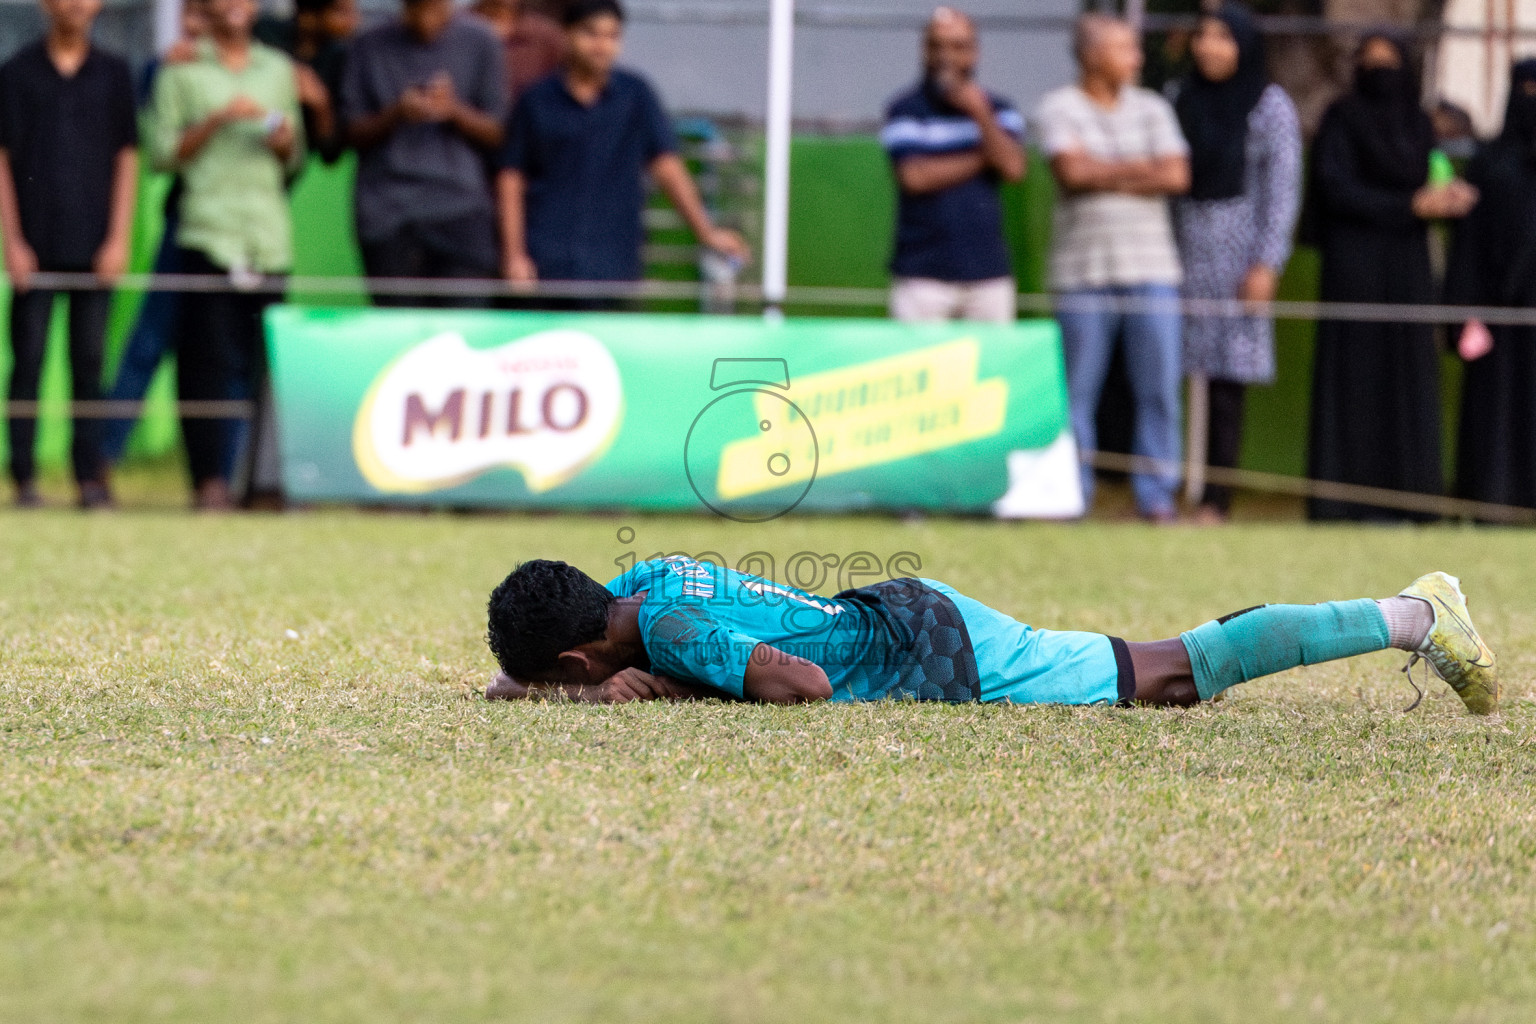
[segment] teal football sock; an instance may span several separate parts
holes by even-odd
[[[1235,613],[1206,623],[1181,635],[1192,664],[1194,678],[1200,698],[1206,701],[1233,685],[1295,667],[1359,655],[1389,648],[1389,628],[1376,600],[1362,599],[1311,605],[1267,605]]]

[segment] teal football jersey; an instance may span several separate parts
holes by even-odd
[[[641,562],[606,585],[617,596],[645,595],[638,614],[641,633],[653,672],[713,687],[738,698],[744,697],[744,678],[750,659],[773,656],[759,644],[814,662],[826,672],[836,700],[851,701],[898,697],[939,700],[975,700],[981,698],[975,659],[964,624],[949,597],[920,580],[893,580],[824,597],[760,577],[683,556]]]

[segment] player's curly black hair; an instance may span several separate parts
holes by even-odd
[[[488,644],[503,671],[517,680],[536,680],[556,666],[559,653],[603,637],[613,595],[597,581],[565,562],[539,559],[522,562],[492,591],[488,604]]]

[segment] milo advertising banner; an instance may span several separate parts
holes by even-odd
[[[679,315],[334,309],[282,306],[267,313],[285,487],[294,500],[473,507],[702,511],[750,522],[801,511],[903,510],[1053,517],[1080,514],[1082,499],[1068,423],[1060,343],[1054,323],[905,325],[882,320],[794,319],[774,324],[757,318]]]

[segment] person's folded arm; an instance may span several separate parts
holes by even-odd
[[[1053,173],[1059,185],[1069,193],[1114,192],[1144,196],[1181,195],[1189,189],[1189,161],[1185,155],[1172,155],[1122,160],[1106,160],[1079,150],[1071,150],[1055,154],[1050,161]]]
[[[686,701],[705,699],[737,700],[773,704],[796,704],[829,700],[833,693],[826,672],[814,662],[786,653],[766,644],[757,644],[744,673],[741,699],[723,689],[695,682],[688,682],[634,668],[625,669],[599,684],[580,684],[549,682],[522,683],[500,672],[485,691],[486,699],[537,700],[561,699],[590,703],[621,703],[650,700]]]
[[[898,183],[903,192],[918,195],[941,191],[969,180],[981,174],[987,167],[985,158],[980,150],[968,150],[954,153],[928,155],[912,155],[899,158],[894,166]]]
[[[1190,189],[1190,166],[1188,157],[1184,155],[1161,155],[1147,160],[1133,179],[1128,190],[1134,194],[1152,197],[1182,195]]]
[[[784,652],[767,644],[760,643],[754,650],[745,670],[743,689],[747,699],[761,703],[780,704],[793,704],[823,701],[831,698],[833,691],[825,671],[814,662]]]
[[[737,700],[734,696],[707,685],[681,681],[671,677],[631,667],[616,673],[601,684],[601,700],[605,703],[623,703],[639,700],[665,700],[677,702],[710,699]]]
[[[684,598],[654,616],[642,612],[640,624],[652,671],[706,685],[742,700],[765,703],[786,704],[829,699],[833,693],[825,672],[816,663],[780,650],[720,620],[706,602]]]
[[[678,702],[711,699],[734,701],[740,699],[708,685],[685,682],[635,668],[626,668],[598,684],[537,683],[521,684],[504,673],[498,673],[486,690],[485,695],[488,700],[537,700],[566,699],[576,702],[612,704],[639,701],[662,700]]]
[[[1050,167],[1058,185],[1068,193],[1083,193],[1105,191],[1118,191],[1129,169],[1126,161],[1105,160],[1081,150],[1069,150],[1053,154],[1050,158]]]

